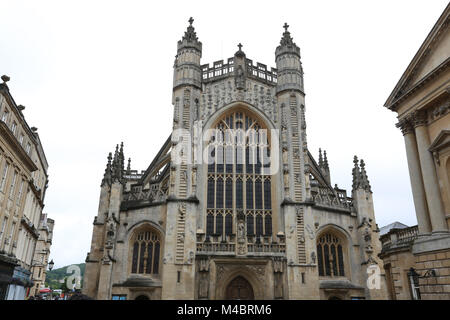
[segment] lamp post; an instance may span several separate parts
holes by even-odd
[[[54,264],[53,260],[51,260],[48,265],[50,272],[53,268]]]
[[[49,262],[48,267],[50,272],[53,269],[54,265],[53,259]],[[53,291],[49,283],[50,293],[50,300],[52,300],[53,296],[52,298]]]

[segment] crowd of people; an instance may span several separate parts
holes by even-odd
[[[67,294],[66,298],[64,299],[64,297],[60,297],[59,295],[52,296],[50,297],[42,295],[31,296],[27,299],[29,300],[95,300],[90,297],[86,295],[82,294],[80,290],[76,290],[75,292]]]

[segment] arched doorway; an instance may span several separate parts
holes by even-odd
[[[140,295],[136,297],[135,300],[149,300],[149,298],[145,295]]]
[[[254,296],[253,289],[251,285],[246,279],[241,276],[239,276],[235,278],[228,284],[226,291],[226,299],[229,300],[253,300]]]

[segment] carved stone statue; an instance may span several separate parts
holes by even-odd
[[[199,298],[208,298],[209,281],[208,278],[209,273],[207,272],[202,272],[200,273],[199,292]]]
[[[243,68],[239,65],[236,69],[235,78],[235,85],[237,89],[244,89],[245,87],[245,77]]]
[[[195,187],[197,184],[197,168],[195,167],[192,168],[191,180],[192,186],[195,193]]]
[[[288,190],[289,188],[289,174],[286,170],[284,173],[284,186],[285,190]]]
[[[283,164],[287,164],[288,162],[288,152],[287,148],[283,148],[283,154],[282,152],[283,160]]]
[[[279,299],[283,298],[283,282],[282,273],[276,273],[274,276],[274,297],[275,299]]]
[[[238,224],[238,242],[240,243],[244,243],[245,241],[245,226],[243,221],[239,221]]]
[[[316,255],[314,251],[311,253],[311,264],[315,264],[316,262]]]

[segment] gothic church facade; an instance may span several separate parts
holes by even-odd
[[[101,188],[98,213],[94,220],[91,248],[87,256],[83,292],[97,299],[384,299],[386,294],[382,264],[378,257],[380,247],[371,191],[363,160],[354,159],[352,195],[332,184],[326,151],[316,161],[308,149],[306,135],[305,98],[300,50],[291,36],[287,25],[275,53],[276,69],[253,61],[246,57],[241,46],[231,59],[216,62],[211,66],[201,64],[202,44],[198,39],[191,18],[186,32],[178,44],[174,70],[172,103],[174,107],[173,132],[147,169],[141,173],[126,166],[123,145],[109,156]]]

